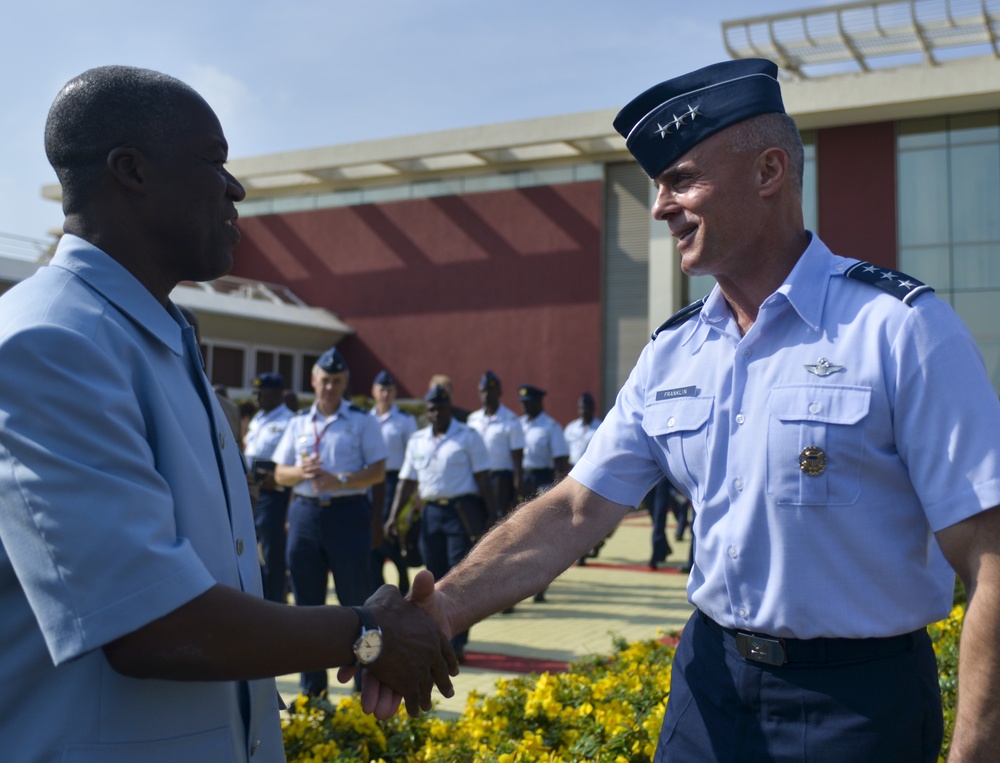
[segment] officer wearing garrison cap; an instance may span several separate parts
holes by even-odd
[[[289,512],[288,565],[296,605],[320,605],[326,602],[328,576],[332,571],[338,600],[344,606],[361,605],[372,592],[370,550],[381,542],[380,513],[372,508],[366,489],[384,480],[386,450],[377,420],[344,398],[350,381],[347,363],[335,347],[321,356],[312,370],[311,383],[316,396],[314,405],[292,417],[274,453],[276,483],[294,488]],[[327,670],[302,673],[300,685],[303,693],[314,696],[327,690]]]
[[[255,519],[258,541],[261,549],[263,590],[265,599],[284,603],[286,599],[286,524],[290,490],[275,483],[273,454],[293,414],[283,403],[285,384],[283,376],[276,373],[264,373],[253,380],[253,392],[259,409],[250,421],[244,439],[244,452],[250,464],[253,478],[258,489]]]
[[[936,761],[942,733],[935,658],[925,626],[950,614],[955,571],[970,594],[962,641],[958,708],[951,759],[993,760],[1000,745],[1000,510],[1000,406],[972,337],[951,308],[929,286],[892,270],[833,253],[802,223],[802,148],[796,125],[784,112],[775,64],[761,59],[721,63],[660,83],[624,106],[614,124],[655,186],[652,216],[674,236],[684,274],[714,276],[718,284],[707,297],[669,319],[654,333],[584,456],[567,478],[498,527],[421,602],[447,630],[459,630],[539,589],[598,541],[665,475],[693,501],[696,551],[687,594],[697,609],[683,631],[673,664],[670,694],[655,761]]]
[[[502,386],[499,378],[492,370],[486,370],[479,381],[479,392],[483,407],[471,413],[468,418],[468,426],[478,432],[489,451],[491,464],[490,479],[501,515],[505,515],[515,507],[522,488],[522,465],[524,446],[524,435],[517,415],[501,402]]]

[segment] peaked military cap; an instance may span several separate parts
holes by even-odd
[[[345,360],[336,347],[332,347],[323,354],[316,363],[318,367],[327,373],[336,373],[349,370]]]
[[[374,379],[373,383],[382,386],[396,386],[396,379],[386,370],[381,370]]]
[[[529,385],[521,385],[518,390],[518,396],[521,401],[532,400],[539,400],[547,394],[545,390]]]
[[[254,389],[285,389],[285,384],[284,379],[279,373],[263,373],[254,379],[253,384]]]
[[[645,91],[622,109],[614,120],[614,127],[625,139],[629,150],[646,173],[654,179],[694,146],[727,127],[757,115],[767,113],[785,113],[777,76],[778,66],[767,59],[742,59],[718,63],[661,83]]]
[[[424,396],[424,400],[429,403],[441,403],[450,401],[450,396],[447,389],[443,385],[435,384],[428,391]]]
[[[500,387],[500,380],[493,371],[487,370],[482,376],[479,383],[479,389],[483,390],[486,389],[495,389]]]

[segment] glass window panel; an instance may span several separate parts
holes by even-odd
[[[302,355],[301,374],[301,383],[298,391],[312,393],[311,379],[312,369],[320,357],[319,355],[306,353]]]
[[[953,260],[954,288],[961,289],[1000,288],[1000,245],[987,243],[978,245],[957,245],[953,247]],[[1000,303],[999,298],[994,304],[994,315]]]
[[[818,206],[815,132],[808,132],[803,134],[804,159],[803,172],[803,211],[805,228],[816,231],[818,227]]]
[[[900,150],[916,148],[926,148],[943,147],[947,145],[947,121],[945,117],[934,117],[930,118],[900,122],[897,127],[898,146]]]
[[[228,387],[234,387],[241,388],[247,386],[244,382],[244,353],[243,349],[216,346],[212,347],[212,373],[211,380],[213,384],[222,384]]]
[[[975,242],[1000,239],[1000,217],[997,213],[1000,196],[1000,145],[995,143],[990,145],[962,146],[953,148],[951,152],[950,171],[950,205],[952,212],[952,240],[956,242]],[[936,178],[931,177],[927,185],[933,187],[937,195],[941,191]]]
[[[976,341],[979,348],[982,353],[988,374],[995,389],[1000,389],[1000,338],[994,337],[980,337],[976,336]]]
[[[1000,339],[1000,329],[997,318],[998,292],[993,290],[985,290],[973,292],[955,292],[953,303],[956,311],[976,337],[995,337]]]
[[[263,373],[271,373],[274,369],[274,353],[266,351],[256,351],[255,374],[258,376]]]
[[[295,357],[290,354],[282,353],[278,355],[278,365],[277,370],[284,379],[286,387],[293,388],[294,382],[294,371]]]
[[[953,116],[950,120],[950,142],[952,146],[964,144],[989,142],[994,143],[1000,141],[1000,125],[997,112]]]
[[[949,239],[947,192],[942,187],[948,176],[948,158],[946,149],[933,149],[919,152],[901,152],[898,157],[899,242],[902,247],[915,245],[946,244]]]
[[[687,303],[700,299],[710,293],[716,283],[714,276],[695,276],[693,277],[688,277],[688,290]]]
[[[900,249],[899,268],[908,275],[934,287],[938,291],[951,288],[951,271],[950,254],[947,247],[913,247]]]

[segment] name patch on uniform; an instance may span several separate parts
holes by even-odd
[[[690,386],[686,387],[656,391],[655,400],[658,401],[681,397],[696,396],[698,392],[697,386]]]

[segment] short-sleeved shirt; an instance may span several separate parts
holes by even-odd
[[[284,761],[274,681],[179,682],[130,678],[113,671],[101,647],[172,612],[219,583],[260,596],[261,582],[245,469],[238,446],[202,370],[194,333],[171,303],[165,308],[121,265],[80,238],[64,234],[52,263],[0,297],[0,578],[0,701],[5,755],[21,761],[96,760],[247,760],[259,739],[253,761]],[[243,693],[249,698],[247,719],[241,709]]]
[[[328,417],[322,414],[315,403],[308,409],[297,414],[291,419],[273,455],[275,463],[289,466],[301,464],[302,452],[319,455],[323,470],[333,474],[354,472],[386,459],[386,449],[378,422],[364,410],[342,399],[338,410]],[[324,498],[366,494],[364,490],[344,489],[317,495],[310,480],[304,480],[293,488],[296,495]]]
[[[556,458],[567,457],[569,452],[564,436],[562,428],[555,420],[542,410],[535,418],[531,419],[526,415],[520,416],[520,423],[524,433],[525,443],[522,464],[525,469],[546,469],[554,467]]]
[[[410,438],[403,465],[400,471],[400,479],[417,480],[420,497],[425,500],[447,499],[479,492],[474,474],[490,470],[489,454],[479,434],[466,425],[453,419],[444,435],[436,437],[431,426],[421,429]]]
[[[282,436],[287,425],[295,414],[286,406],[282,404],[269,411],[260,410],[256,413],[249,423],[245,439],[245,455],[250,459],[271,459],[275,449]]]
[[[569,463],[574,466],[582,457],[593,436],[602,421],[595,416],[589,424],[584,423],[583,418],[578,418],[570,422],[564,430],[564,436],[569,452]]]
[[[491,470],[512,470],[514,466],[511,452],[524,449],[524,436],[517,414],[501,404],[492,416],[487,413],[485,408],[472,412],[466,423],[480,434],[490,455]]]
[[[710,294],[699,315],[662,331],[648,344],[572,477],[613,502],[635,505],[665,473],[692,501],[695,511],[696,557],[687,592],[696,606],[722,625],[786,637],[875,637],[907,632],[946,616],[951,608],[954,578],[932,533],[1000,503],[1000,406],[973,338],[952,309],[929,291],[908,304],[877,287],[844,275],[856,261],[836,256],[815,236],[783,284],[763,302],[754,325],[742,336],[718,288]],[[902,295],[913,285],[892,273],[868,265]]]
[[[387,452],[386,465],[386,471],[397,471],[401,468],[405,453],[406,445],[409,439],[417,430],[417,425],[414,417],[394,405],[384,414],[379,414],[375,408],[371,409],[370,414],[378,421]]]

